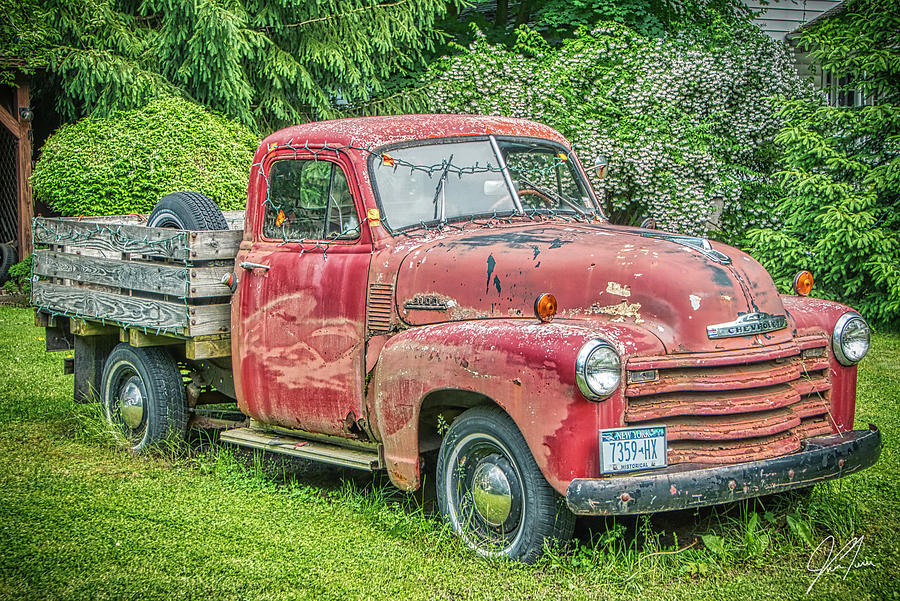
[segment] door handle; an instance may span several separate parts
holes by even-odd
[[[258,269],[269,270],[271,266],[250,262],[245,262],[240,262],[239,266],[244,269],[249,271],[254,269]]]

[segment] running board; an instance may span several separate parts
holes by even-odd
[[[254,448],[340,466],[370,471],[382,468],[383,464],[379,450],[374,449],[370,451],[346,448],[331,444],[271,433],[249,428],[237,428],[222,431],[219,436],[219,440],[241,446]]]

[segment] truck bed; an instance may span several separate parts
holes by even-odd
[[[147,217],[136,215],[82,218],[35,218],[34,223],[33,303],[40,315],[68,317],[73,323],[122,328],[123,340],[132,332],[158,337],[222,342],[211,347],[222,349],[230,336],[230,289],[221,283],[222,276],[234,269],[234,262],[243,234],[243,211],[225,213],[231,230],[211,231],[187,231],[143,226]]]

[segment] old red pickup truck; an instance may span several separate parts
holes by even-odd
[[[578,159],[560,133],[540,124],[509,118],[431,115],[349,119],[305,124],[273,133],[260,144],[251,169],[245,218],[223,215],[200,193],[169,194],[154,210],[148,227],[132,219],[36,219],[33,301],[50,350],[76,348],[66,367],[75,373],[76,398],[99,396],[109,420],[135,451],[183,437],[188,426],[221,427],[222,441],[363,469],[385,469],[395,486],[412,491],[423,485],[424,455],[437,450],[435,484],[440,510],[467,544],[480,553],[534,561],[547,542],[571,537],[575,516],[651,513],[723,503],[801,487],[854,473],[876,462],[882,443],[877,427],[853,430],[857,362],[868,352],[869,328],[861,316],[842,304],[810,298],[811,276],[799,274],[796,295],[780,295],[768,273],[747,254],[706,239],[609,223]]]

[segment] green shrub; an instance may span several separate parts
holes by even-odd
[[[9,280],[4,283],[4,290],[10,294],[22,294],[29,296],[31,292],[32,262],[32,255],[10,267],[9,272]]]
[[[566,135],[587,165],[601,154],[609,159],[607,179],[593,183],[605,200],[605,210],[615,223],[637,224],[645,217],[655,217],[661,228],[688,234],[713,235],[731,242],[739,239],[748,226],[764,227],[778,223],[778,215],[773,212],[769,176],[772,170],[771,143],[780,126],[769,99],[774,96],[801,97],[811,91],[798,77],[787,47],[771,39],[748,21],[734,17],[651,39],[623,25],[603,22],[591,31],[583,30],[554,49],[532,30],[518,29],[518,41],[512,50],[478,39],[467,51],[436,66],[430,91],[431,108],[437,112],[461,112],[521,117],[547,123]]]
[[[253,153],[258,143],[258,137],[245,127],[183,99],[168,97],[150,102],[142,108],[120,113],[108,118],[86,118],[61,128],[46,141],[31,180],[35,196],[65,216],[148,213],[161,196],[174,191],[193,190],[209,195],[222,209],[241,209],[245,204],[248,175]]]

